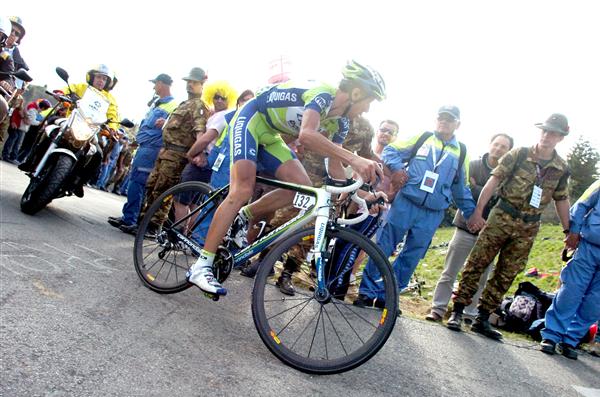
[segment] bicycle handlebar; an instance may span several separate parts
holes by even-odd
[[[349,185],[345,186],[337,187],[339,186],[332,186],[328,185],[324,186],[324,189],[328,192],[333,194],[350,193],[355,191],[359,189],[363,186],[363,181],[361,177],[359,175],[355,181],[355,182]]]

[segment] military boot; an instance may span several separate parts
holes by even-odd
[[[292,274],[286,271],[283,271],[276,283],[282,293],[286,295],[293,296],[295,295],[295,290],[292,281]]]
[[[453,311],[447,323],[447,328],[452,330],[455,331],[462,331],[462,329],[463,313],[461,312]]]
[[[480,310],[478,315],[472,325],[470,330],[481,334],[492,339],[498,340],[502,340],[502,333],[494,329],[489,322],[489,312]]]

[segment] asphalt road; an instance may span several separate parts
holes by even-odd
[[[389,341],[373,359],[353,371],[333,376],[310,376],[287,367],[270,354],[256,333],[250,313],[251,281],[234,273],[226,282],[230,294],[218,302],[213,302],[192,289],[173,295],[159,295],[142,286],[132,265],[133,238],[107,225],[106,217],[119,215],[125,198],[87,188],[84,199],[66,198],[56,200],[34,217],[19,212],[19,199],[29,179],[13,165],[0,162],[0,396],[76,396],[308,395],[513,396],[600,396],[600,359],[583,353],[577,361],[542,354],[536,344],[519,341],[495,342],[470,332],[454,333],[441,326],[414,319],[400,318]]]

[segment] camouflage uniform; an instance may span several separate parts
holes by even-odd
[[[377,159],[372,149],[372,143],[374,135],[374,129],[366,119],[359,117],[353,121],[349,131],[342,145],[346,149],[363,157],[371,159]],[[322,187],[326,173],[324,162],[324,157],[313,152],[306,151],[301,161],[314,187]],[[274,229],[298,214],[298,209],[290,206],[277,210],[274,216],[269,223]],[[292,272],[298,269],[299,264],[306,258],[305,251],[307,252],[310,247],[303,247],[307,250],[303,250],[301,246],[296,246],[291,249],[290,256],[296,266],[286,266],[286,270]]]
[[[140,218],[144,216],[146,210],[161,194],[179,182],[183,170],[187,162],[186,154],[196,140],[197,135],[206,132],[206,122],[211,113],[199,96],[183,102],[173,111],[163,129],[163,147],[159,154],[154,167],[147,181],[145,203]],[[169,206],[164,206],[156,212],[152,220],[156,224],[162,224],[168,215]]]
[[[546,206],[551,200],[560,201],[568,198],[568,171],[566,162],[555,152],[553,157],[544,167],[540,167],[540,178],[543,191],[539,209],[528,205],[537,179],[536,162],[532,148],[527,149],[527,155],[521,163],[517,165],[519,148],[512,150],[500,159],[499,164],[491,173],[500,179],[499,194],[500,200],[490,213],[488,220],[467,260],[454,302],[467,306],[476,292],[481,275],[499,252],[499,257],[494,273],[487,283],[479,302],[478,309],[490,312],[496,309],[515,278],[526,266],[529,253],[540,226],[540,216]]]

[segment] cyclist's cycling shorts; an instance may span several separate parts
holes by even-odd
[[[274,175],[279,166],[285,162],[297,158],[293,152],[284,141],[278,132],[268,125],[265,115],[259,112],[257,104],[255,100],[251,100],[242,107],[234,117],[230,125],[230,141],[232,164],[239,160],[250,160],[257,164],[257,168],[267,173]]]

